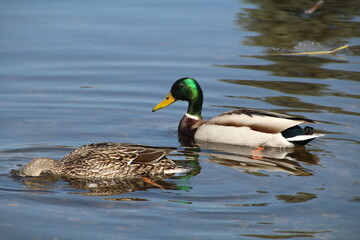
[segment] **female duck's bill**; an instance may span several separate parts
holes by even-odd
[[[293,147],[297,145],[305,145],[313,139],[323,135],[319,134],[313,134],[313,129],[309,127],[301,128],[298,124],[309,123],[315,123],[315,121],[310,119],[296,117],[262,110],[250,109],[245,109],[230,111],[222,114],[206,121],[201,116],[203,100],[203,93],[201,87],[194,78],[181,78],[173,84],[169,93],[166,98],[152,109],[153,112],[163,108],[179,100],[188,101],[188,108],[186,113],[181,120],[178,127],[178,132],[180,136],[188,137],[207,142],[215,142],[236,145],[262,147]]]

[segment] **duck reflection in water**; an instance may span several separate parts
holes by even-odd
[[[192,139],[180,137],[179,142],[186,148],[190,149],[196,155],[206,156],[209,162],[214,163],[233,168],[238,171],[258,175],[267,176],[263,171],[268,172],[280,172],[300,176],[308,176],[313,175],[312,171],[302,166],[303,164],[308,165],[318,165],[320,160],[317,155],[312,154],[303,147],[278,149],[280,148],[265,148],[260,151],[254,151],[254,148],[237,146],[233,145],[214,143],[196,141],[196,144]]]
[[[107,196],[124,194],[139,191],[143,191],[149,189],[155,189],[160,188],[164,190],[177,190],[178,186],[174,183],[160,178],[151,180],[151,183],[146,179],[139,177],[107,179],[85,179],[77,178],[57,177],[53,175],[44,175],[37,177],[31,177],[19,178],[20,181],[30,190],[35,194],[47,194],[52,193],[52,190],[58,188],[64,188],[69,189],[69,193],[90,196]],[[65,186],[60,182],[66,182]]]

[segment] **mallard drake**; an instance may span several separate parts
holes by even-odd
[[[236,145],[262,147],[293,147],[297,145],[303,145],[322,135],[318,134],[313,134],[313,128],[309,127],[302,128],[298,125],[304,123],[315,123],[315,121],[310,119],[295,117],[263,110],[247,109],[242,109],[226,112],[206,121],[201,116],[203,100],[203,95],[201,87],[195,79],[191,78],[181,78],[173,84],[169,93],[166,98],[152,109],[153,112],[163,108],[179,100],[188,101],[188,110],[181,120],[178,126],[178,132],[180,136],[190,137],[201,142],[213,142]]]
[[[49,174],[62,177],[79,178],[101,178],[105,179],[113,178],[136,177],[145,177],[162,176],[173,173],[186,171],[186,169],[178,166],[171,160],[166,158],[165,154],[173,150],[169,148],[159,148],[137,145],[121,143],[94,143],[82,146],[72,151],[59,161],[48,158],[38,158],[34,159],[24,166],[18,172],[18,176],[39,176]]]

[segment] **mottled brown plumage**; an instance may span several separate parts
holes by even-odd
[[[112,178],[135,177],[143,177],[164,176],[165,174],[185,171],[185,169],[177,166],[172,160],[166,158],[165,154],[173,150],[169,148],[160,148],[137,145],[121,143],[96,143],[82,146],[72,151],[59,161],[47,158],[38,158],[33,160],[19,170],[19,176],[38,176],[49,173],[58,176],[81,178]]]

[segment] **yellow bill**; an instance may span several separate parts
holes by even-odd
[[[170,92],[162,102],[161,102],[152,109],[153,113],[154,112],[160,109],[164,108],[169,105],[176,101],[172,95],[171,92]]]

